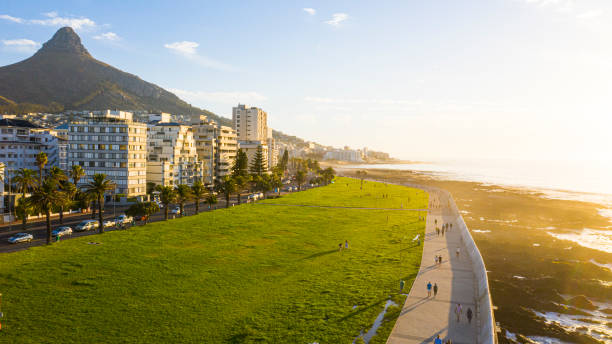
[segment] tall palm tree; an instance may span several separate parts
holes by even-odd
[[[25,199],[27,193],[35,188],[38,184],[35,172],[32,169],[22,168],[17,170],[14,178],[13,179],[16,185],[16,190],[22,193],[23,204],[21,200],[16,204],[19,209],[15,208],[15,210],[20,212],[19,217],[22,221],[22,229],[25,230],[26,229],[28,213],[29,213],[29,205]]]
[[[59,204],[59,223],[63,225],[63,214],[66,207],[70,208],[74,201],[74,198],[77,192],[77,189],[72,182],[65,182],[60,185],[60,189],[64,192],[66,196],[65,201]]]
[[[212,206],[218,203],[217,196],[211,193],[206,196],[206,200],[205,200],[208,205],[211,210],[212,208]]]
[[[39,184],[42,185],[42,176],[44,168],[48,162],[48,159],[47,154],[41,151],[36,156],[36,163],[38,167],[39,171]]]
[[[236,192],[238,200],[238,204],[241,204],[241,196],[242,192],[249,184],[251,180],[250,176],[246,175],[236,175],[232,177],[236,187],[235,193]]]
[[[37,184],[37,180],[34,171],[26,168],[22,168],[18,170],[17,169],[15,177],[13,179],[14,183],[15,181],[17,191],[21,192],[24,198],[28,191],[34,189]]]
[[[49,176],[54,179],[61,183],[68,180],[68,176],[66,176],[65,172],[60,168],[56,166],[53,166],[49,171]]]
[[[92,181],[85,185],[85,192],[93,197],[97,200],[99,221],[99,233],[104,233],[102,208],[104,195],[107,191],[115,189],[116,185],[113,181],[107,178],[106,174],[101,173],[97,173],[93,175]]]
[[[224,194],[226,202],[226,208],[230,207],[229,206],[230,201],[230,197],[235,191],[236,193],[236,184],[233,178],[229,176],[225,176],[221,181],[221,182],[216,184],[215,187],[216,191],[221,193]]]
[[[194,183],[191,188],[192,194],[195,201],[195,214],[199,214],[199,208],[200,200],[204,198],[208,193],[207,190],[204,185],[199,179],[198,181],[194,182]]]
[[[15,211],[15,215],[18,219],[22,220],[22,230],[26,231],[27,219],[27,218],[30,213],[32,209],[31,205],[27,198],[23,197],[19,199],[18,200],[14,210]]]
[[[85,176],[85,172],[81,165],[72,165],[71,169],[69,173],[74,185],[77,186],[80,179],[84,176]]]
[[[47,240],[47,244],[51,244],[52,235],[51,230],[50,213],[53,205],[63,202],[64,198],[66,197],[64,193],[59,190],[57,181],[53,178],[47,177],[41,183],[33,192],[31,196],[27,199],[29,203],[45,214],[46,218]]]
[[[165,220],[169,219],[168,218],[168,209],[170,204],[174,202],[175,202],[177,196],[174,188],[170,186],[165,186],[157,185],[156,190],[160,192],[159,197],[161,202],[164,206],[164,212]]]
[[[193,195],[189,186],[185,184],[181,184],[176,187],[177,200],[179,204],[180,208],[180,215],[184,217],[184,204],[188,201],[192,199]]]
[[[305,170],[299,169],[296,174],[295,179],[298,185],[298,191],[301,191],[301,188],[304,183],[306,180],[307,175]]]

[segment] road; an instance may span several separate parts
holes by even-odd
[[[21,223],[4,224],[0,226],[0,253],[5,252],[12,252],[22,250],[34,246],[38,246],[46,244],[46,229],[45,218],[27,223],[26,231],[22,230]],[[61,237],[61,240],[66,240],[71,238],[97,234],[97,228],[95,231],[75,232],[74,227],[82,221],[92,219],[91,213],[81,214],[64,215],[63,226],[68,226],[73,228],[73,234],[70,236]],[[113,219],[123,213],[129,207],[125,206],[117,206],[114,208],[111,204],[104,209],[103,220]],[[8,238],[15,234],[22,232],[26,232],[31,234],[35,237],[32,242],[28,243],[8,244]],[[159,212],[150,217],[149,222],[155,222],[164,220],[164,213],[162,208]],[[184,209],[186,216],[195,214],[195,203],[187,203]],[[60,228],[59,218],[55,217],[51,219],[51,225],[52,229]],[[225,208],[225,200],[223,197],[215,206],[216,209]],[[207,203],[200,202],[200,212],[209,211]],[[237,204],[237,197],[230,198],[230,204]],[[246,204],[247,196],[243,195],[240,200]],[[169,211],[175,208],[178,205],[170,205]],[[113,231],[112,227],[104,230],[107,231]],[[173,215],[169,213],[169,219],[172,219]],[[140,222],[136,225],[144,224],[144,222]],[[98,219],[97,213],[95,219]],[[179,215],[174,215],[175,218]]]

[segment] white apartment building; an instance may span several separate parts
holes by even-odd
[[[343,149],[337,149],[326,152],[323,158],[325,160],[334,160],[354,162],[363,162],[362,156],[362,152],[359,150],[353,150],[347,147]]]
[[[128,197],[135,196],[141,196],[146,194],[146,181],[147,137],[146,124],[133,121],[133,115],[129,112],[107,110],[88,114],[69,124],[69,134],[68,166],[79,165],[85,170],[86,176],[81,179],[79,185],[82,186],[91,181],[91,177],[97,173],[103,173],[116,183],[115,194],[121,194]]]
[[[267,113],[261,109],[256,107],[248,107],[245,105],[240,104],[232,109],[232,114],[233,126],[236,131],[238,141],[260,141],[264,143],[267,141],[269,131],[267,123]]]
[[[13,175],[15,171],[21,168],[27,168],[37,171],[36,156],[39,152],[43,152],[47,154],[48,163],[45,168],[47,170],[55,166],[62,166],[61,158],[65,157],[66,142],[55,136],[53,130],[43,128],[24,120],[6,118],[0,119],[0,162],[4,163],[7,173]],[[64,154],[59,154],[61,149]]]
[[[235,130],[229,127],[219,125],[214,121],[208,120],[206,116],[200,116],[192,118],[192,123],[198,156],[203,162],[208,173],[205,177],[205,183],[208,185],[214,185],[215,181],[226,175],[231,174],[231,169],[235,161],[238,143]]]
[[[199,159],[196,148],[192,127],[172,122],[160,122],[150,127],[149,125],[147,137],[148,143],[147,182],[152,182],[158,185],[169,186],[173,186],[182,184],[191,185],[198,180],[203,181],[205,167],[203,162]]]

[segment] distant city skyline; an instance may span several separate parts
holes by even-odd
[[[408,2],[385,2],[377,5],[366,1],[250,3],[204,3],[186,0],[178,5],[168,2],[152,2],[145,5],[125,2],[61,1],[51,5],[42,1],[22,2],[7,0],[0,11],[0,65],[12,64],[30,56],[62,26],[73,26],[93,57],[170,90],[189,103],[231,119],[232,107],[239,103],[260,107],[268,113],[269,127],[326,145],[364,147],[387,152],[396,158],[422,160],[496,158],[552,160],[602,159],[612,151],[608,131],[612,123],[612,44],[612,5],[609,1],[523,0]]]

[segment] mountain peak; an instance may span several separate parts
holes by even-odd
[[[85,47],[82,45],[80,37],[77,34],[71,27],[63,27],[58,30],[50,40],[43,44],[43,46],[38,53],[45,52],[52,52],[69,53],[73,54],[91,56]]]

